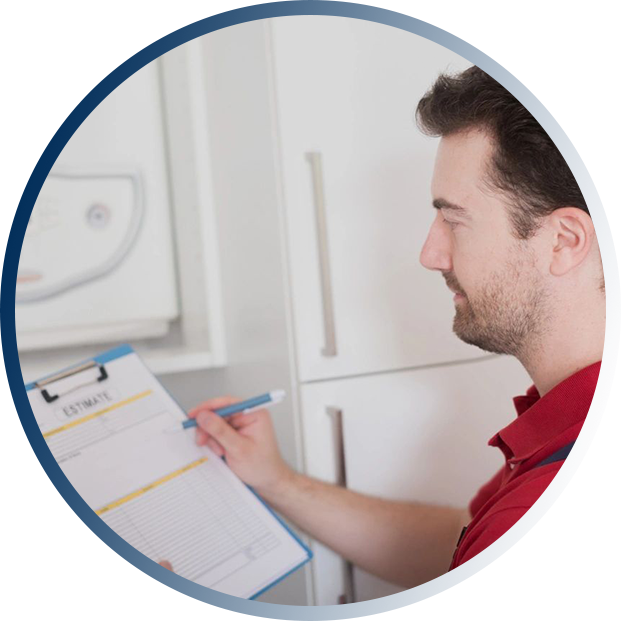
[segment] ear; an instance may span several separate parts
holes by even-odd
[[[548,225],[553,235],[553,245],[550,266],[550,273],[555,276],[563,276],[583,263],[589,254],[595,238],[595,230],[590,216],[582,210],[572,207],[556,209],[548,218]]]

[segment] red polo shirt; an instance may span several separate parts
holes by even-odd
[[[458,545],[451,568],[461,565],[489,546],[506,532],[527,512],[548,486],[562,465],[562,461],[536,467],[541,462],[566,445],[576,440],[589,410],[597,382],[601,363],[598,362],[576,373],[559,384],[541,398],[535,387],[531,387],[525,396],[513,398],[518,415],[516,419],[492,438],[489,443],[502,451],[506,459],[504,467],[485,485],[481,488],[470,504],[470,513],[473,517]]]

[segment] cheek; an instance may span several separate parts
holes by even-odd
[[[454,234],[453,261],[456,271],[459,270],[465,273],[471,273],[474,277],[495,271],[499,265],[506,263],[507,259],[514,251],[502,233],[485,226],[484,230],[465,229]]]
[[[462,286],[466,285],[472,281],[484,266],[484,262],[481,256],[476,252],[476,248],[469,248],[463,245],[455,244],[452,258],[453,262],[453,271]]]
[[[469,296],[476,293],[488,279],[492,273],[496,271],[500,261],[499,257],[495,254],[493,250],[486,247],[481,244],[456,244],[453,255],[453,273],[464,292]]]

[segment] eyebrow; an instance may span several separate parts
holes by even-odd
[[[432,204],[435,209],[449,211],[462,216],[467,216],[467,210],[463,207],[453,203],[441,198],[433,200]]]

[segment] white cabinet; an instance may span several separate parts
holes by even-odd
[[[454,305],[442,277],[419,266],[418,256],[433,216],[430,187],[436,141],[419,133],[412,118],[417,103],[440,71],[463,69],[467,61],[436,44],[406,32],[379,24],[344,18],[307,16],[271,19],[277,116],[299,378],[303,381],[346,376],[439,363],[476,357],[476,351],[460,343],[450,332]],[[334,343],[329,342],[332,322],[334,327]]]
[[[108,343],[124,339],[154,338],[166,335],[179,312],[176,293],[176,283],[163,119],[159,95],[160,84],[157,65],[152,62],[123,83],[92,112],[67,143],[42,187],[31,216],[21,252],[16,289],[16,336],[20,351],[47,349],[95,343]]]
[[[29,382],[129,340],[155,373],[174,373],[222,366],[226,361],[218,228],[212,182],[205,86],[207,76],[200,42],[194,41],[174,50],[138,71],[108,96],[75,132],[44,185],[31,219],[20,262],[20,281],[17,288],[16,321],[23,379]]]
[[[340,466],[334,417],[328,413],[341,412],[346,481],[349,489],[384,498],[427,502],[465,507],[479,487],[487,481],[503,463],[499,451],[486,446],[488,439],[515,417],[511,397],[522,393],[531,383],[520,364],[513,358],[491,356],[475,362],[452,364],[443,367],[308,384],[301,387],[304,448],[307,474],[336,483]],[[314,573],[316,604],[335,604],[344,587],[342,560],[321,546],[317,546]],[[358,570],[354,570],[354,593],[357,601],[383,596],[400,590]]]

